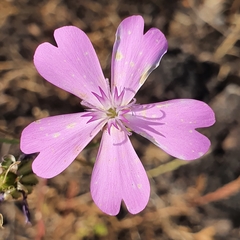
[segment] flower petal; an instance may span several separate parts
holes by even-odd
[[[48,43],[41,44],[36,50],[34,57],[34,64],[38,71],[46,80],[59,87],[96,106],[101,106],[99,102],[92,94],[92,91],[100,95],[100,88],[106,93],[108,93],[108,82],[104,77],[97,57],[94,49],[89,39],[85,33],[76,27],[72,26],[66,26],[55,30],[54,37],[58,47],[56,47]]]
[[[111,84],[112,92],[114,92],[114,87],[117,87],[119,94],[125,89],[126,90],[123,101],[122,106],[130,102],[138,90],[142,85],[145,81],[149,74],[158,66],[162,56],[166,53],[167,49],[167,41],[165,37],[161,31],[155,28],[152,28],[143,35],[144,25],[144,19],[140,16],[134,16],[126,18],[122,21],[118,28],[116,33],[116,37],[113,49],[112,60],[112,70],[111,77],[112,81]]]
[[[215,122],[215,118],[214,113],[208,105],[201,101],[186,99],[182,99],[180,100],[172,100],[160,103],[144,105],[136,105],[132,106],[132,112],[127,113],[125,117],[128,121],[126,125],[135,132],[145,137],[161,148],[169,154],[175,157],[185,160],[192,160],[200,157],[207,152],[210,146],[210,140],[194,129],[207,127],[213,125]]]
[[[100,120],[95,120],[97,121],[87,123],[90,118],[81,116],[87,113],[83,113],[69,114],[45,118],[34,122],[29,125],[23,130],[20,143],[20,147],[23,152],[27,154],[36,152],[40,152],[32,164],[33,171],[39,176],[45,178],[50,178],[56,176],[68,167],[76,157],[100,130],[105,123]]]
[[[120,208],[121,200],[125,202],[127,208],[130,213],[135,214],[143,210],[146,206],[148,202],[150,193],[150,187],[148,178],[144,169],[128,137],[124,131],[121,131],[112,126],[109,134],[108,130],[104,130],[96,162],[93,170],[91,182],[91,193],[94,201],[99,208],[104,212],[110,215],[114,215],[118,214]]]

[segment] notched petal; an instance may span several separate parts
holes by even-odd
[[[45,118],[32,123],[23,130],[20,141],[20,147],[23,152],[28,154],[38,152],[40,153],[33,162],[32,166],[34,173],[43,178],[50,178],[57,175],[67,168],[82,150],[102,128],[105,123],[101,119],[88,123],[89,117],[83,117],[84,113],[78,113],[74,114],[71,114]]]
[[[95,106],[99,106],[100,104],[97,99],[93,97],[92,92],[99,93],[99,86],[106,94],[108,90],[107,82],[104,77],[95,51],[87,35],[81,30],[76,27],[70,26],[66,26],[55,30],[54,35],[57,45],[56,47],[48,43],[44,43],[39,45],[34,55],[34,64],[41,76],[53,84],[71,93]]]
[[[148,31],[144,34],[144,22],[142,16],[133,16],[123,20],[117,29],[116,38],[113,49],[112,60],[112,80],[111,84],[112,90],[117,87],[120,93],[124,88],[127,94],[124,95],[124,99],[121,105],[128,104],[145,81],[151,72],[158,66],[162,56],[166,53],[168,45],[167,46],[167,41],[164,35],[159,29],[153,28]]]
[[[131,110],[133,111],[128,113],[124,116],[128,120],[125,124],[131,129],[137,133],[148,139],[172,156],[185,160],[194,160],[204,155],[208,150],[211,144],[208,138],[195,130],[199,128],[209,127],[215,123],[215,118],[213,110],[206,104],[200,101],[188,99],[181,99],[179,100],[172,100],[160,103],[141,105],[134,105]]]
[[[147,175],[126,133],[113,127],[111,127],[111,136],[108,131],[104,130],[96,162],[93,170],[91,182],[91,193],[94,201],[99,208],[104,212],[110,215],[117,215],[120,209],[121,200],[123,200],[129,212],[135,214],[143,210],[146,206],[148,202],[150,193],[150,187]]]

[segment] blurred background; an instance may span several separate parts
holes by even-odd
[[[115,217],[105,215],[94,205],[89,192],[89,187],[92,168],[97,152],[97,148],[89,148],[83,151],[70,167],[57,177],[49,180],[39,179],[39,183],[28,197],[32,225],[26,223],[18,201],[9,201],[0,203],[0,211],[4,219],[4,229],[0,230],[0,239],[16,240],[97,239],[125,239],[138,240],[142,239],[179,240],[240,240],[240,163],[240,129],[239,125],[240,111],[240,0],[97,0],[0,0],[0,138],[10,138],[19,139],[21,132],[25,126],[34,120],[49,116],[83,111],[79,99],[50,84],[39,76],[32,62],[34,51],[39,44],[46,41],[54,43],[53,32],[56,28],[67,25],[74,25],[85,31],[91,40],[100,60],[105,76],[109,78],[111,53],[117,27],[123,18],[140,13],[145,21],[145,30],[154,27],[161,29],[168,39],[169,48],[160,65],[151,75],[136,96],[138,103],[157,102],[177,98],[192,98],[201,100],[209,104],[216,113],[217,122],[212,128],[199,130],[210,138],[212,145],[207,155],[198,160],[185,163],[175,160],[146,140],[134,134],[131,138],[133,144],[149,175],[151,186],[151,197],[145,210],[136,215],[129,214],[123,204],[119,214]],[[19,144],[1,143],[0,156],[10,153],[16,156],[20,155]]]

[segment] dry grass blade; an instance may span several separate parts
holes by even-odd
[[[240,191],[240,177],[237,178],[237,179],[229,183],[218,189],[214,192],[206,194],[206,195],[193,199],[192,202],[195,206],[203,205],[207,204],[211,202],[217,201],[228,198],[233,195]]]

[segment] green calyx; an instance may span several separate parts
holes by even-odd
[[[4,195],[4,200],[7,200],[11,198],[17,199],[22,196],[22,191],[26,194],[28,194],[32,192],[33,186],[37,184],[38,182],[37,178],[36,178],[35,174],[33,174],[31,166],[33,160],[29,159],[21,161],[17,161],[13,155],[8,155],[4,156],[2,161],[0,164],[0,193]]]

